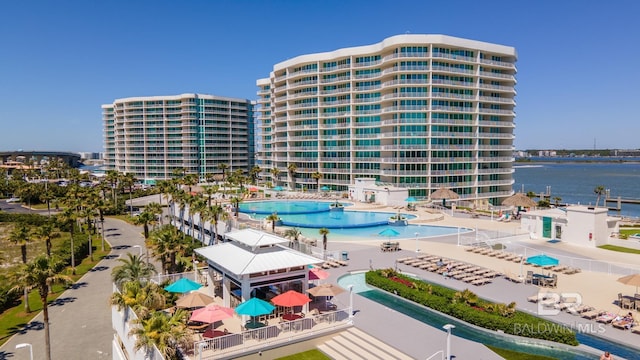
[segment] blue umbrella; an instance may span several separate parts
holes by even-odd
[[[182,278],[169,285],[164,288],[167,291],[177,293],[185,293],[199,289],[202,285],[187,278]]]
[[[281,186],[277,186],[272,189],[275,191],[282,191],[285,189]]]
[[[386,229],[378,233],[379,235],[384,236],[390,237],[399,235],[400,233],[397,231],[391,228],[386,228]]]
[[[409,197],[404,200],[407,202],[417,202],[417,199],[414,197]]]
[[[542,254],[543,255],[539,255],[528,257],[526,261],[531,264],[541,266],[554,266],[559,264],[559,260],[555,258]]]
[[[322,186],[321,189],[321,191],[328,191],[331,189],[327,186]]]
[[[271,304],[258,298],[252,298],[238,305],[235,309],[236,313],[240,315],[257,316],[268,314],[272,312],[276,308]]]

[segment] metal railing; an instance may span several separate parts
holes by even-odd
[[[195,342],[193,352],[197,359],[225,358],[279,344],[291,343],[292,341],[335,331],[337,329],[351,325],[350,309],[347,308],[312,316],[308,315],[301,319],[270,325],[255,329],[248,329],[241,332]]]
[[[440,350],[430,356],[425,360],[430,360],[435,358],[439,353],[440,355],[440,359],[443,360],[444,360],[444,351],[442,350]]]

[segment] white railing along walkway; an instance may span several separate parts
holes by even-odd
[[[247,329],[240,333],[235,333],[195,342],[193,352],[196,360],[236,356],[240,354],[270,346],[289,343],[293,341],[335,331],[337,329],[352,325],[349,315],[349,308],[313,315],[296,320],[284,322],[255,329]]]

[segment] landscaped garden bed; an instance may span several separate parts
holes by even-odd
[[[573,331],[554,323],[520,311],[515,310],[515,303],[507,304],[498,304],[481,299],[475,294],[468,290],[458,291],[439,285],[427,283],[401,274],[390,268],[366,272],[366,282],[370,285],[443,313],[477,326],[514,335],[551,341],[575,346],[579,344]]]

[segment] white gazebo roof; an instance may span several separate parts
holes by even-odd
[[[226,270],[238,276],[243,275],[296,267],[322,263],[322,260],[314,257],[279,245],[258,249],[253,251],[249,248],[231,242],[227,242],[202,248],[196,249],[196,253],[206,258],[208,262]]]
[[[278,236],[253,229],[249,228],[247,229],[239,230],[230,232],[225,234],[226,238],[231,240],[245,245],[250,247],[254,249],[257,248],[279,244],[284,244],[290,241]]]

